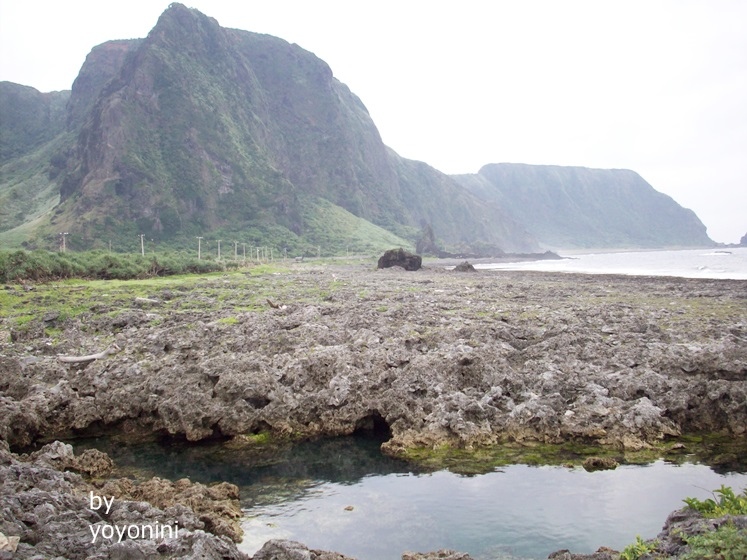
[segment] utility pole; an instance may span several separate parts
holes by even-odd
[[[68,234],[68,232],[62,232],[60,233],[61,239],[61,252],[65,253],[66,251],[66,237]]]
[[[246,243],[242,243],[243,255],[243,260],[245,263],[246,259]]]
[[[236,241],[234,241],[234,261],[237,261],[237,252],[238,242]]]
[[[201,260],[201,240],[204,238],[202,237],[196,237],[198,240],[198,260]]]
[[[218,254],[217,260],[220,261],[221,259],[221,248],[220,243],[221,245],[221,239],[217,240]]]
[[[139,237],[140,237],[141,251],[141,256],[144,256],[144,234],[140,234]]]

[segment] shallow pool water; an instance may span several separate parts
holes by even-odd
[[[139,476],[185,477],[202,482],[225,480],[240,486],[245,537],[239,548],[252,555],[270,538],[286,538],[300,541],[312,548],[334,550],[364,560],[399,560],[403,551],[428,551],[446,547],[469,553],[476,558],[545,558],[553,551],[566,548],[576,552],[592,552],[602,545],[621,549],[637,537],[654,538],[670,512],[682,506],[685,496],[710,497],[710,492],[724,484],[740,490],[747,487],[747,468],[716,471],[705,465],[692,463],[674,464],[660,460],[643,466],[623,465],[614,470],[589,472],[577,467],[510,465],[485,474],[466,476],[447,471],[419,472],[411,465],[381,455],[377,441],[363,438],[345,438],[306,443],[277,450],[238,450],[216,445],[118,445],[102,440],[86,444],[108,451],[118,463]]]
[[[377,559],[397,559],[405,551],[424,551],[447,548],[468,552],[476,558],[546,558],[549,553],[564,548],[579,552],[592,552],[603,545],[621,549],[639,535],[648,538],[655,537],[670,512],[682,506],[682,498],[689,496],[709,497],[711,490],[726,484],[741,488],[747,486],[747,474],[717,474],[706,466],[691,464],[676,465],[658,461],[645,466],[622,466],[610,471],[587,472],[581,468],[509,466],[492,473],[467,477],[444,471],[427,474],[395,474],[366,476],[354,483],[320,481],[310,482],[303,492],[290,500],[252,507],[243,525],[246,535],[242,548],[251,554],[269,538],[288,538],[301,541],[313,548],[335,550],[358,558]]]

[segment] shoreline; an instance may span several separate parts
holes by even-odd
[[[586,442],[625,452],[657,447],[664,439],[700,432],[720,433],[739,440],[747,440],[747,285],[746,281],[506,271],[450,272],[427,263],[424,271],[373,270],[370,261],[357,265],[324,265],[304,263],[258,275],[247,272],[126,282],[71,282],[37,286],[30,292],[7,286],[3,297],[12,310],[0,323],[0,365],[7,373],[0,387],[0,438],[16,450],[40,441],[104,434],[182,436],[189,441],[263,434],[280,437],[305,438],[345,435],[371,427],[392,432],[382,449],[395,456],[407,456],[408,450],[448,447],[465,450],[505,442],[547,443]],[[57,356],[80,357],[101,355],[109,347],[111,353],[86,362],[65,363]]]

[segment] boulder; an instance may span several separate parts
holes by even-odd
[[[448,549],[442,549],[437,551],[425,553],[417,553],[407,552],[402,555],[402,560],[472,560],[472,557],[466,553],[459,552]]]
[[[422,265],[422,260],[421,256],[408,252],[401,248],[396,249],[391,249],[387,251],[379,258],[377,268],[380,269],[398,266],[410,271],[415,271],[420,269]]]
[[[587,471],[591,472],[601,470],[612,470],[617,469],[618,463],[615,459],[608,457],[587,457],[583,463],[583,468]]]
[[[473,265],[468,262],[469,261],[465,261],[455,266],[454,271],[457,272],[476,272],[476,270]]]

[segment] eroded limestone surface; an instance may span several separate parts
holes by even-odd
[[[576,439],[634,449],[682,432],[724,432],[743,439],[747,434],[747,282],[482,271],[467,275],[432,268],[413,272],[390,269],[310,267],[255,279],[242,274],[208,278],[182,291],[152,288],[145,298],[120,299],[115,306],[91,300],[90,311],[61,323],[54,338],[40,334],[0,346],[0,437],[16,447],[41,439],[102,431],[183,435],[191,441],[263,431],[303,436],[348,434],[375,418],[383,420],[394,435],[384,447],[393,454],[409,447],[446,443],[469,446],[508,440],[558,442]],[[84,364],[60,363],[55,354],[84,355],[100,351],[115,341],[121,351]]]

